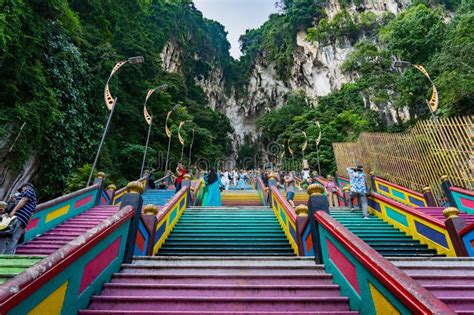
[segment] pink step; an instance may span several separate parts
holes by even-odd
[[[213,284],[217,282],[220,284],[233,285],[256,285],[264,283],[270,285],[299,285],[332,284],[332,275],[324,274],[309,276],[299,276],[280,274],[259,276],[251,275],[217,275],[184,275],[178,274],[158,275],[151,273],[118,273],[113,275],[111,283],[131,283],[154,284]]]
[[[310,311],[314,312],[323,311],[348,311],[348,298],[342,297],[267,297],[263,298],[247,297],[243,298],[237,297],[227,298],[209,297],[154,297],[150,296],[134,297],[122,296],[118,297],[114,296],[93,296],[88,309],[95,310],[136,310],[153,311],[158,308],[169,311],[219,311],[223,310],[230,311],[245,311],[249,312],[266,310],[267,311],[291,312]]]
[[[240,297],[244,296],[261,297],[273,297],[277,296],[282,297],[317,297],[326,296],[335,297],[340,296],[339,286],[335,285],[243,285],[239,286],[227,285],[197,285],[193,284],[185,285],[165,284],[161,285],[132,283],[106,283],[101,294],[107,296],[168,296],[231,297]]]
[[[26,243],[19,246],[16,252],[17,254],[40,255],[49,255],[88,230],[95,227],[105,219],[114,214],[120,208],[116,207],[94,207],[79,215],[66,221],[49,231]]]
[[[112,310],[103,311],[105,310],[82,310],[77,314],[82,315],[102,315],[106,314],[113,315],[158,315],[162,314],[179,315],[198,315],[202,314],[211,315],[251,315],[249,314],[256,315],[284,315],[293,314],[295,313],[283,312],[253,311],[254,312],[215,311],[157,311],[159,310],[151,311],[136,311],[132,310],[128,311]],[[360,313],[353,311],[318,311],[317,315],[356,315]],[[311,311],[307,312],[301,311],[297,314],[304,315],[309,314],[314,315],[316,313]]]

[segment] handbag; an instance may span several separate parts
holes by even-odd
[[[11,217],[7,216],[2,216],[0,223],[0,237],[12,237],[13,233],[13,225],[15,224],[16,220],[16,216]]]

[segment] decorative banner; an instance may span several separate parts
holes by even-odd
[[[181,121],[178,128],[178,135],[179,143],[180,141],[181,145],[184,145],[184,140],[181,135],[180,131],[182,127],[185,123],[185,121]]]
[[[316,121],[316,125],[317,125],[319,129],[319,133],[318,137],[316,141],[316,146],[318,146],[320,142],[321,138],[321,131],[320,122],[318,121]]]
[[[290,145],[290,139],[288,139],[288,149],[291,155],[293,156],[293,152]]]
[[[423,66],[415,64],[415,65],[412,66],[414,67],[422,73],[423,73],[424,76],[429,79],[429,80],[432,84],[432,93],[431,98],[428,104],[430,106],[432,113],[435,113],[438,108],[438,92],[433,82],[425,68]]]
[[[305,142],[303,144],[302,149],[303,154],[305,150],[306,150],[308,142],[307,141],[307,136],[306,132],[301,130],[301,131],[303,134],[305,138]]]
[[[167,116],[165,124],[165,131],[168,138],[172,137],[171,136],[171,131],[168,126],[168,121],[170,116],[172,112],[173,111],[169,111],[167,114]]]
[[[112,96],[110,92],[109,86],[109,82],[112,77],[119,69],[121,67],[129,61],[119,61],[114,67],[106,83],[105,89],[104,92],[104,98],[107,108],[108,106],[109,111],[111,111],[115,100]]]
[[[283,148],[282,153],[280,157],[280,159],[284,159],[283,158],[285,155],[285,147],[283,143],[282,148]]]

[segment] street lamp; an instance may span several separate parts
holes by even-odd
[[[145,149],[141,168],[140,177],[140,179],[143,175],[144,168],[147,152],[149,141],[151,130],[153,120],[153,116],[148,112],[146,105],[148,100],[152,94],[156,91],[161,91],[169,87],[165,84],[164,84],[152,89],[148,90],[144,104],[143,113],[144,111],[144,116],[145,120],[149,126],[148,131]]]
[[[318,171],[318,175],[321,176],[320,160],[319,151],[319,146],[321,138],[321,128],[319,120],[314,123],[318,126],[319,131],[318,138],[316,140],[316,147],[317,155]]]
[[[171,137],[172,133],[168,126],[168,121],[170,116],[174,111],[180,107],[180,106],[181,105],[177,104],[167,113],[167,117],[165,123],[165,131],[168,138],[169,139],[168,142],[167,154],[165,168],[165,174],[168,170],[169,154],[170,153]]]
[[[195,128],[193,128],[192,131],[192,137],[189,150],[189,169],[191,168],[191,164],[192,152],[192,148],[194,140],[195,134]]]
[[[96,167],[104,141],[113,115],[116,104],[119,97],[113,98],[110,92],[109,83],[114,74],[124,65],[127,63],[134,64],[140,64],[144,62],[144,57],[140,56],[131,57],[124,61],[121,61],[115,64],[106,82],[104,90],[104,98],[106,105],[110,112],[106,125],[103,132],[102,136],[90,174],[87,183],[86,187],[89,187],[93,174],[93,172]]]

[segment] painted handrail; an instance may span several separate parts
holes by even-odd
[[[296,254],[299,255],[299,251],[296,221],[297,216],[290,204],[283,198],[278,190],[275,186],[270,186],[271,196],[271,206],[286,236],[289,241],[291,246]]]
[[[48,231],[72,217],[73,217],[93,207],[99,197],[99,193],[102,185],[98,183],[91,186],[57,198],[38,205],[26,229],[25,238],[25,242],[34,238],[39,234],[42,234]]]
[[[375,187],[372,187],[372,190],[382,195],[390,198],[398,202],[414,207],[424,207],[428,206],[427,202],[423,194],[417,191],[412,190],[397,184],[388,181],[377,176],[373,176],[373,182]]]
[[[205,179],[202,178],[198,179],[196,186],[195,184],[192,194],[193,196],[193,206],[196,206],[202,201],[204,188],[204,180]]]
[[[332,274],[335,283],[341,286],[341,293],[349,297],[351,308],[359,311],[363,314],[381,314],[398,313],[405,314],[409,313],[418,314],[455,314],[452,310],[429,292],[360,239],[323,211],[317,211],[314,216],[318,226],[323,259],[326,271]]]
[[[455,205],[451,205],[457,207],[458,209],[462,211],[470,214],[474,214],[474,191],[470,191],[459,187],[454,186],[450,186],[449,189],[453,201],[454,201]]]
[[[266,206],[267,205],[268,191],[266,191],[266,187],[267,188],[263,182],[261,176],[257,176],[255,180],[255,185],[257,192],[258,192],[262,202],[262,205]]]
[[[419,210],[415,209],[374,192],[372,192],[368,199],[369,210],[378,217],[387,222],[431,248],[436,250],[440,254],[445,254],[449,256],[456,256],[455,250],[444,222],[434,217],[428,215]]]
[[[157,222],[155,231],[154,235],[153,256],[157,253],[176,224],[187,206],[188,197],[187,199],[188,190],[188,186],[183,186],[183,188],[170,199],[156,217]]]
[[[134,213],[134,209],[128,205],[95,227],[85,232],[74,240],[65,245],[35,265],[29,268],[6,283],[0,285],[0,314],[53,313],[59,314],[67,308],[67,312],[74,314],[79,310],[87,307],[91,295],[99,292],[104,282],[108,281],[112,273],[119,271],[123,258],[130,221]]]
[[[474,223],[471,223],[471,224],[462,229],[459,234],[463,243],[467,253],[469,257],[474,257]]]

